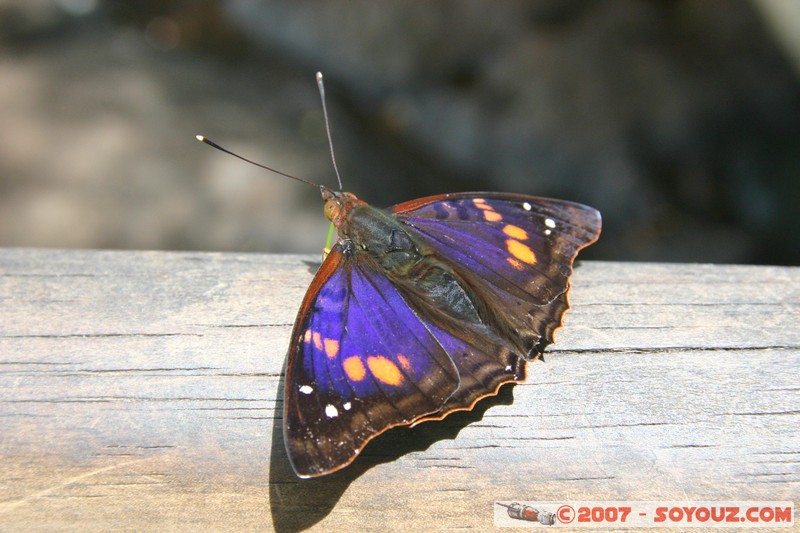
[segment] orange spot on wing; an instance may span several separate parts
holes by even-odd
[[[536,263],[536,257],[533,251],[526,245],[514,239],[508,239],[506,242],[508,252],[515,258],[523,262],[531,265]]]
[[[411,372],[412,370],[412,366],[408,358],[402,354],[397,354],[397,358],[399,362],[401,367],[407,372]]]
[[[524,269],[524,265],[519,261],[513,258],[509,257],[510,258],[506,258],[507,262],[515,269],[520,271]]]
[[[353,381],[362,381],[366,375],[366,370],[362,361],[359,356],[351,356],[343,361],[343,368],[348,377]]]
[[[323,342],[324,346],[324,350],[326,354],[330,359],[335,358],[338,353],[339,347],[339,342],[334,339],[325,338]]]
[[[522,240],[527,240],[529,237],[527,232],[523,229],[513,225],[508,224],[503,228],[503,232],[507,235],[515,239]]]
[[[368,356],[367,361],[368,367],[375,378],[384,383],[390,385],[397,386],[401,384],[403,380],[402,373],[395,363],[383,356]]]
[[[487,204],[485,199],[481,198],[474,198],[472,201],[475,206],[483,211],[484,219],[490,222],[496,222],[502,220],[502,215],[496,212],[493,207]]]
[[[312,338],[312,332],[309,328],[308,330],[306,330],[304,334],[303,339],[306,344],[310,343]]]
[[[321,336],[319,332],[313,332],[312,337],[313,343],[315,347],[319,350],[323,350],[322,340]]]
[[[491,210],[484,210],[483,213],[485,220],[489,221],[490,222],[498,222],[502,220],[503,219],[502,215],[501,215],[495,211]]]

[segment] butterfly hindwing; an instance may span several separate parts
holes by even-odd
[[[295,471],[302,477],[311,477],[335,471],[349,464],[370,439],[393,426],[409,424],[421,416],[437,412],[459,386],[459,375],[450,357],[405,301],[390,280],[338,244],[324,262],[303,302],[293,333],[287,369],[284,432],[288,452]]]
[[[451,357],[458,371],[460,379],[460,386],[448,399],[437,412],[418,418],[413,424],[428,420],[438,420],[455,411],[471,409],[477,401],[487,396],[495,395],[503,384],[524,381],[525,377],[525,358],[506,340],[501,338],[487,327],[462,324],[457,334],[434,324],[429,324],[429,329]]]

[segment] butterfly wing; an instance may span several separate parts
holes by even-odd
[[[286,375],[284,438],[292,466],[299,477],[314,477],[335,471],[349,464],[370,439],[392,427],[409,424],[421,416],[437,412],[459,386],[459,375],[449,355],[403,298],[394,284],[340,243],[335,246],[317,273],[303,302],[293,331]]]
[[[566,294],[574,260],[580,250],[598,239],[601,227],[601,215],[596,209],[577,203],[552,199],[519,195],[490,193],[461,193],[428,197],[396,205],[390,210],[427,243],[485,296],[498,303],[498,310],[512,325],[530,348],[538,353],[543,344],[551,343],[553,331],[561,325],[561,318],[568,307]]]
[[[459,387],[436,412],[418,417],[412,425],[429,420],[440,420],[454,411],[469,410],[482,398],[495,395],[503,384],[524,381],[526,360],[512,344],[485,325],[466,324],[460,323],[456,331],[447,326],[447,319],[428,323],[428,328],[451,357],[460,378]]]
[[[528,196],[490,193],[464,193],[428,197],[396,205],[390,210],[445,261],[488,306],[495,328],[501,335],[521,342],[516,359],[499,349],[453,349],[451,354],[462,378],[460,387],[436,413],[419,418],[416,422],[442,418],[453,411],[469,409],[481,398],[495,393],[502,383],[524,380],[524,357],[536,358],[553,339],[553,333],[561,325],[563,315],[569,307],[567,295],[573,262],[579,250],[596,241],[601,230],[601,216],[595,209],[572,202]],[[434,332],[445,347],[474,337],[467,332],[454,336],[440,330]]]

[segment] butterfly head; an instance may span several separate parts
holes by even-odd
[[[347,218],[351,210],[359,205],[366,204],[350,192],[339,192],[333,191],[324,187],[320,187],[324,203],[324,215],[333,223],[335,227],[339,228]]]

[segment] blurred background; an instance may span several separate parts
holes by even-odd
[[[467,190],[504,191],[570,199],[596,206],[604,215],[603,237],[582,258],[800,265],[800,3],[795,0],[639,0],[419,1],[91,0],[0,0],[0,246],[289,252],[320,252],[328,229],[317,190],[258,169],[194,141],[197,132],[263,164],[334,187],[314,74],[324,72],[337,160],[346,188],[375,206],[385,206],[426,195]]]

